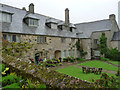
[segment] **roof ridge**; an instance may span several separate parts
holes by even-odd
[[[111,20],[109,19],[101,19],[103,20],[98,20],[89,22],[77,23],[74,25],[83,24],[91,23],[98,22],[107,20]]]

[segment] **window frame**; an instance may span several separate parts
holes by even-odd
[[[28,24],[29,26],[33,26],[37,27],[38,25],[38,20],[37,19],[29,18],[28,20]],[[35,22],[36,22],[36,23],[35,24]]]
[[[12,21],[12,15],[8,13],[3,12],[1,13],[0,11],[0,16],[1,14],[0,19],[1,17],[0,22],[4,22],[11,23]],[[9,16],[9,20],[8,18]]]
[[[9,34],[3,33],[3,35],[6,35],[6,40],[8,40],[8,42],[12,43],[10,42],[14,42],[13,39],[13,35],[15,35],[16,37],[15,36],[16,40],[17,41],[14,41],[20,43],[21,42],[20,37],[20,35],[18,34]],[[10,40],[12,41],[9,41],[8,37],[9,39],[9,35],[11,36]],[[19,42],[18,42],[18,37],[17,36],[19,36]],[[3,38],[4,38],[4,37],[3,36]]]
[[[47,42],[47,37],[45,36],[37,36],[37,43],[44,44],[48,43]]]

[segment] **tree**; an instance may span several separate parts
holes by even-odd
[[[100,50],[101,56],[102,54],[104,58],[104,56],[107,51],[107,38],[105,37],[105,33],[102,33],[101,37],[100,38],[100,42],[99,40],[100,44]]]

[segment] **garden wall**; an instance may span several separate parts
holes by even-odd
[[[43,82],[47,85],[50,85],[51,87],[60,88],[74,88],[72,87],[77,88],[90,88],[95,86],[91,83],[83,81],[74,77],[73,77],[63,74],[60,73],[49,69],[49,68],[39,66],[33,63],[30,64],[27,62],[22,61],[18,58],[14,58],[10,56],[4,56],[3,54],[2,61],[2,62],[6,64],[8,66],[9,66],[11,71],[15,72],[20,75],[22,75],[25,79],[25,77],[28,78],[33,78],[35,80],[39,80],[37,81]]]

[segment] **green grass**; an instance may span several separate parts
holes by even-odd
[[[91,61],[78,64],[79,65],[85,66],[98,68],[102,68],[106,70],[117,71],[118,69],[119,68],[112,65],[106,63],[102,61],[93,60],[95,61]]]
[[[120,62],[118,61],[107,61],[116,65],[120,65]]]
[[[68,67],[56,70],[57,71],[61,73],[62,73],[75,77],[80,78],[82,80],[86,80],[92,82],[92,79],[96,79],[94,80],[100,79],[101,74],[99,75],[97,75],[93,73],[88,73],[90,74],[83,73],[81,68],[74,67],[70,66],[71,67]],[[107,73],[108,75],[116,77],[114,74],[111,74]]]

